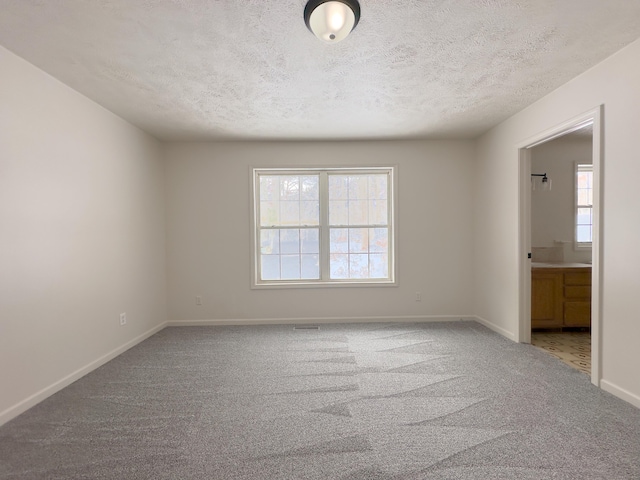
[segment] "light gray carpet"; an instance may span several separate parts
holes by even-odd
[[[486,479],[608,479],[640,479],[640,410],[592,386],[587,376],[532,346],[513,343],[473,322],[446,323],[321,325],[319,330],[295,330],[290,326],[203,327],[169,327],[0,428],[0,479],[339,479],[343,480]]]

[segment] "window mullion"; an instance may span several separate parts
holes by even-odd
[[[330,245],[329,222],[328,179],[328,172],[319,172],[319,193],[320,215],[320,277],[322,281],[329,281],[330,263],[329,249]]]

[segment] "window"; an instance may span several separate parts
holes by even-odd
[[[394,284],[393,171],[391,167],[378,168],[324,169],[253,169],[253,199],[254,217],[253,226],[254,251],[253,272],[254,286],[295,285]]]
[[[590,164],[577,164],[576,175],[576,247],[590,247],[592,242],[593,212],[593,166]]]

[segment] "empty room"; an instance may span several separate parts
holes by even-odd
[[[640,197],[635,194],[640,173],[640,2],[625,0],[426,1],[372,0],[196,1],[186,0],[0,0],[0,479],[340,479],[344,480],[485,479],[640,479],[640,310],[634,300],[640,292]]]

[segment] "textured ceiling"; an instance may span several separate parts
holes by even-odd
[[[320,42],[306,28],[302,14],[306,0],[0,0],[0,44],[117,114],[162,139],[327,139],[475,137],[640,37],[640,0],[361,0],[362,18],[353,33],[341,43],[330,45]]]

